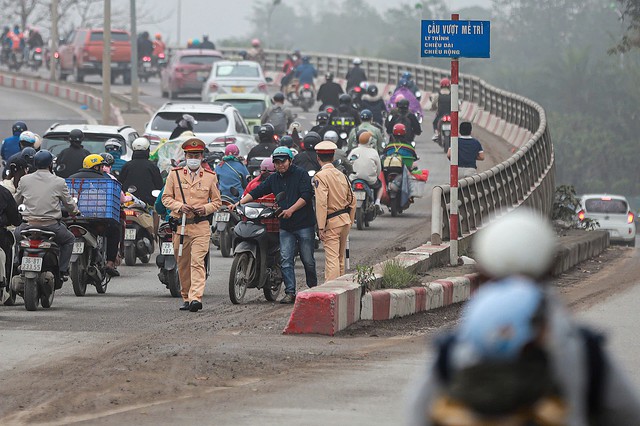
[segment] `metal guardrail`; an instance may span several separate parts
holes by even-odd
[[[544,110],[540,105],[522,96],[501,90],[474,76],[460,74],[459,100],[471,102],[496,117],[531,132],[533,136],[513,156],[485,172],[459,181],[459,227],[461,239],[469,235],[493,218],[524,204],[548,216],[551,212],[555,185],[554,151]],[[366,72],[369,80],[383,83],[396,84],[403,71],[412,72],[419,87],[428,91],[435,91],[439,86],[440,79],[449,76],[449,71],[415,64],[368,58],[362,58],[362,66]],[[439,244],[449,237],[450,185],[439,185],[434,187],[432,197],[432,244]],[[352,63],[352,56],[305,52],[320,73],[333,72],[336,77],[345,76]],[[279,71],[289,52],[266,49],[265,71]],[[238,55],[242,49],[224,48],[220,51],[228,55]]]

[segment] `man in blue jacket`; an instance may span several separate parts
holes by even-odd
[[[218,177],[218,182],[220,193],[230,198],[234,203],[238,201],[248,182],[247,177],[249,173],[246,167],[238,158],[239,152],[239,148],[234,144],[230,144],[225,149],[225,155],[220,163],[215,167],[215,171]],[[234,187],[238,190],[237,195],[233,195],[230,190]]]
[[[301,86],[308,83],[315,89],[314,78],[318,77],[317,76],[317,71],[314,66],[310,62],[310,57],[306,56],[302,58],[302,64],[296,67],[295,72],[295,77],[299,79],[299,82]]]
[[[13,123],[12,130],[13,135],[3,140],[2,147],[0,150],[0,155],[6,163],[10,157],[17,153],[21,151],[19,142],[21,133],[27,130],[27,125],[21,121]]]
[[[261,184],[240,200],[239,204],[245,204],[270,193],[277,194],[284,192],[286,197],[278,203],[283,210],[280,216],[280,240],[281,266],[285,287],[285,296],[279,303],[291,304],[295,302],[296,294],[296,283],[294,267],[294,262],[297,244],[299,246],[301,259],[305,270],[307,286],[311,288],[317,286],[317,278],[314,255],[315,235],[315,227],[316,221],[312,203],[313,195],[311,180],[307,172],[301,168],[292,164],[293,155],[288,147],[278,147],[273,152],[272,157],[277,173],[273,173]]]

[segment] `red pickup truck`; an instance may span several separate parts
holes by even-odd
[[[59,48],[58,73],[60,79],[65,80],[67,76],[73,74],[76,82],[83,82],[86,75],[102,75],[102,61],[104,45],[103,36],[103,30],[99,28],[92,29],[78,29],[72,32],[61,44]],[[113,82],[122,75],[124,84],[131,84],[131,41],[130,34],[123,30],[111,30],[111,81]]]

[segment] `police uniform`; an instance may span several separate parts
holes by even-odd
[[[167,178],[162,198],[162,202],[171,212],[172,217],[179,220],[178,229],[173,235],[174,250],[177,257],[179,251],[182,214],[180,210],[184,204],[180,188],[181,184],[186,204],[193,207],[205,206],[205,216],[197,216],[192,213],[187,213],[183,244],[182,256],[177,258],[178,270],[181,286],[181,293],[184,303],[180,310],[187,310],[196,311],[200,308],[206,280],[205,257],[209,251],[210,232],[210,223],[208,219],[221,205],[221,199],[217,184],[217,178],[215,173],[202,167],[193,172],[186,166],[172,169]],[[190,152],[203,152],[205,148],[204,142],[197,138],[193,137],[186,140],[182,145],[183,150],[186,154]],[[199,302],[194,309],[194,301]]]
[[[346,243],[350,228],[354,220],[356,205],[356,201],[349,182],[346,176],[331,164],[325,164],[315,175],[313,181],[315,189],[317,225],[320,231],[324,231],[323,243],[325,252],[325,282],[337,278],[345,273],[345,263]],[[338,147],[333,142],[323,141],[316,145],[315,149],[318,154],[333,154]]]

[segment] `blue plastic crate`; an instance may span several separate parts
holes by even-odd
[[[121,185],[118,181],[111,179],[79,178],[67,178],[65,180],[69,189],[71,196],[78,198],[78,207],[83,217],[105,219],[120,222],[120,204]]]

